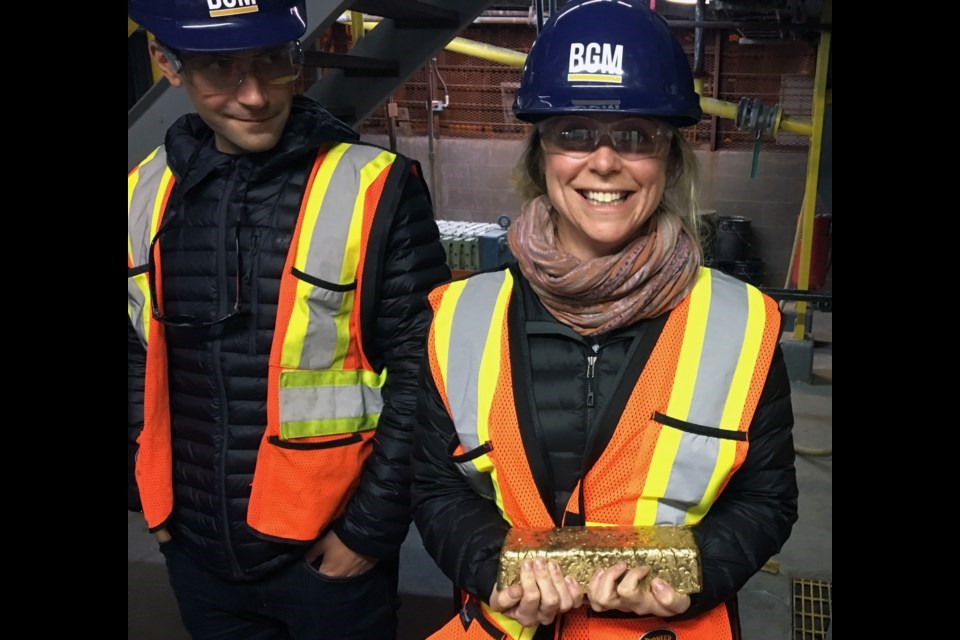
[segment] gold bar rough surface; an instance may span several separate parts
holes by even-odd
[[[623,560],[629,568],[649,565],[653,569],[640,583],[641,588],[648,588],[653,577],[660,577],[680,593],[687,594],[700,592],[702,580],[699,551],[691,530],[682,526],[593,526],[538,529],[512,528],[508,533],[501,550],[497,589],[502,590],[519,581],[521,565],[525,559],[540,557],[557,562],[563,574],[571,576],[585,589],[597,569],[610,567]]]

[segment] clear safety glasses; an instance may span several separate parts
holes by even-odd
[[[239,241],[239,225],[236,226],[233,243],[235,259],[234,290],[233,303],[228,311],[221,315],[208,318],[204,318],[187,315],[168,316],[161,311],[158,293],[156,287],[157,269],[155,259],[155,255],[159,250],[157,243],[161,236],[167,229],[162,225],[150,245],[148,257],[148,283],[153,317],[158,321],[168,326],[201,328],[219,324],[239,314],[241,310],[241,301],[240,294],[241,288],[240,275],[242,271],[241,256]]]
[[[162,49],[171,61],[176,71],[185,75],[195,88],[206,93],[229,93],[236,90],[244,81],[249,74],[255,76],[259,82],[268,85],[286,85],[294,82],[302,72],[303,62],[303,53],[299,42],[295,41],[272,48],[237,54],[184,51],[174,51],[166,47]]]
[[[549,153],[556,153],[575,158],[584,158],[596,150],[605,138],[609,139],[611,145],[624,159],[631,160],[665,156],[669,151],[673,133],[666,125],[653,119],[632,117],[610,122],[605,122],[585,116],[558,116],[544,120],[537,124],[543,149]]]

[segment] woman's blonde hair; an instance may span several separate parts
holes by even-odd
[[[698,162],[692,149],[679,130],[671,125],[667,125],[672,133],[671,147],[667,160],[667,172],[666,183],[659,209],[659,215],[675,216],[680,222],[689,235],[702,259],[703,255],[700,239],[699,203],[697,195]],[[512,176],[513,183],[525,202],[546,194],[547,190],[545,178],[544,152],[541,145],[538,128],[534,126],[526,140],[520,159],[513,171]]]

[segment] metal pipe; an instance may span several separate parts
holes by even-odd
[[[446,50],[456,52],[518,68],[523,68],[527,54],[505,48],[456,37],[445,46]],[[701,95],[700,104],[704,113],[728,119],[735,120],[738,106],[736,103],[727,102],[702,96],[702,78],[697,93]],[[781,118],[778,130],[811,137],[812,133],[812,122],[806,119],[789,116],[785,114]],[[375,27],[380,21],[370,21],[364,23],[365,29],[369,30]]]
[[[362,12],[356,11],[350,11],[351,27],[352,45],[356,46],[364,34],[364,17]]]
[[[704,55],[705,47],[703,37],[704,28],[698,25],[695,29],[694,60],[694,65],[693,74],[694,78],[702,78],[704,74]],[[702,22],[705,9],[705,0],[696,0],[695,17],[697,22]]]
[[[509,49],[456,37],[444,49],[499,63],[512,67],[523,68],[527,54]]]
[[[543,0],[535,0],[536,10],[536,16],[537,36],[541,32],[544,23]]]
[[[831,25],[817,24],[782,24],[778,22],[753,22],[698,20],[665,20],[670,28],[694,28],[701,27],[711,29],[730,29],[737,30],[741,29],[748,30],[771,28],[788,31],[831,31]]]
[[[815,212],[825,109],[826,81],[830,51],[831,34],[828,30],[821,34],[817,57],[814,87],[813,114],[813,127],[808,155],[807,176],[802,211],[802,226],[799,271],[797,289],[806,290],[809,285],[810,260],[813,237]],[[807,305],[806,301],[798,301],[796,308],[796,320],[793,333],[793,339],[802,340],[805,336],[805,324]],[[821,19],[831,22],[831,0],[825,0],[821,12]]]
[[[436,93],[436,82],[434,70],[436,59],[432,58],[430,64],[430,72],[428,75],[428,94],[426,102],[426,107],[428,147],[428,158],[430,178],[430,183],[429,187],[433,197],[434,209],[435,217],[439,217],[439,193],[436,183],[436,178],[434,142],[434,113],[432,109],[432,102]]]

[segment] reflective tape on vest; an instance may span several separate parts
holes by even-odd
[[[159,226],[171,190],[175,181],[172,173],[167,166],[165,148],[159,147],[128,174],[128,314],[145,348],[149,335],[151,303],[146,269],[150,244]]]

